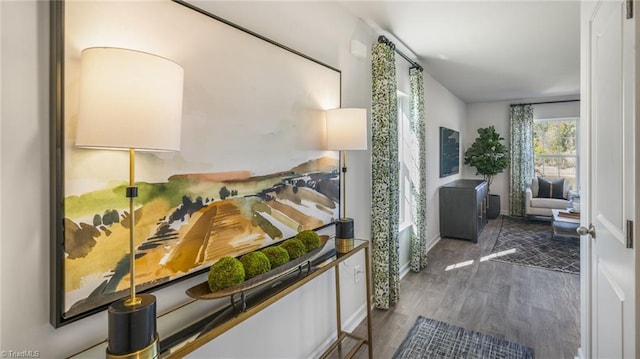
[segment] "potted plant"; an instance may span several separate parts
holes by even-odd
[[[479,135],[471,146],[464,152],[464,164],[469,165],[476,168],[476,175],[481,174],[488,185],[488,192],[490,193],[490,189],[494,176],[502,172],[508,167],[509,163],[508,151],[506,147],[502,142],[505,139],[497,133],[494,126],[484,128],[479,128],[477,131]],[[491,219],[497,218],[500,212],[500,196],[496,195],[490,194],[488,208],[487,213],[487,217]]]

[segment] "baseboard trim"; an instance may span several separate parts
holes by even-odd
[[[427,253],[439,242],[441,238],[439,234],[427,241],[426,245],[426,249]],[[399,277],[401,281],[410,271],[410,261],[408,261],[408,262],[401,266],[399,276]]]
[[[426,245],[427,249],[427,253],[428,252],[441,240],[441,238],[439,234],[436,234],[435,236],[430,239],[432,240],[427,241]]]
[[[399,277],[401,281],[409,272],[410,270],[410,260],[400,268],[400,269]]]
[[[343,331],[352,332],[366,317],[366,302],[357,309],[352,315],[343,322]],[[309,357],[315,358],[320,357],[329,346],[336,340],[337,336],[336,332],[333,332],[330,336],[311,353]],[[438,234],[427,241],[426,246],[427,254],[441,239],[440,234]],[[400,280],[410,272],[410,261],[400,268]]]
[[[356,310],[350,317],[346,319],[343,323],[342,329],[347,332],[351,332],[365,319],[367,314],[366,309],[366,302]],[[317,358],[321,356],[331,345],[337,338],[337,332],[334,332],[321,344],[310,354],[309,358]]]

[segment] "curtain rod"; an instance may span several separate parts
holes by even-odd
[[[416,68],[420,71],[424,71],[421,65],[411,59],[403,53],[403,52],[396,48],[395,44],[383,35],[378,36],[378,42],[381,43],[386,44],[391,47],[394,51],[408,62],[411,64],[412,68]]]
[[[510,106],[530,105],[548,104],[559,103],[575,102],[579,102],[581,100],[577,99],[573,99],[575,100],[563,100],[553,101],[541,102],[527,103],[511,104]]]

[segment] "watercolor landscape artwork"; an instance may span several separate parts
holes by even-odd
[[[341,74],[338,70],[227,23],[174,2],[101,2],[65,1],[64,5],[58,55],[65,71],[57,73],[60,86],[55,88],[58,110],[52,130],[52,153],[60,155],[52,159],[52,233],[51,323],[57,327],[105,309],[111,303],[127,295],[129,287],[129,242],[130,214],[125,191],[128,169],[127,152],[77,148],[75,142],[79,87],[80,52],[87,47],[108,46],[132,48],[168,58],[184,67],[184,95],[180,152],[165,153],[137,152],[135,180],[139,189],[135,204],[136,286],[138,290],[153,289],[204,271],[222,256],[238,256],[292,237],[300,230],[326,227],[339,217],[340,178],[338,152],[326,150],[324,110],[340,107]]]
[[[248,172],[174,175],[162,183],[138,183],[140,194],[136,209],[136,281],[141,289],[157,285],[210,265],[223,256],[237,256],[278,242],[291,237],[301,230],[318,228],[335,220],[338,216],[339,180],[337,159],[322,157],[281,172],[252,178]],[[71,315],[108,302],[123,295],[129,286],[129,265],[128,246],[130,224],[124,185],[66,198],[65,239],[65,291],[70,307],[64,309]]]

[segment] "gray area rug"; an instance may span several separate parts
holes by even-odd
[[[414,325],[394,354],[393,359],[446,358],[511,359],[535,358],[533,349],[513,342],[469,330],[436,320],[419,316]]]
[[[522,218],[502,216],[502,224],[500,232],[494,247],[490,255],[490,260],[546,269],[573,274],[580,274],[580,244],[579,239],[557,235],[552,239],[552,228],[550,222],[528,221]]]

